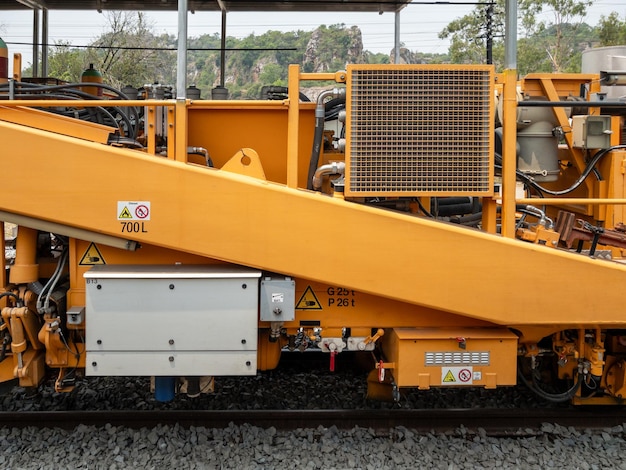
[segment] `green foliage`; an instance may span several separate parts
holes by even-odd
[[[521,74],[532,72],[575,72],[580,70],[580,60],[581,52],[592,43],[597,35],[595,31],[582,21],[592,0],[518,0],[518,10],[523,33],[517,44],[517,67]],[[481,4],[469,14],[452,22],[440,33],[440,38],[451,38],[450,57],[451,61],[457,63],[477,63],[484,62],[486,44],[487,16],[488,0],[481,0]],[[493,39],[493,62],[500,71],[504,62],[504,0],[496,0],[493,9],[492,23]],[[552,12],[552,20],[542,19],[541,12]]]
[[[621,20],[617,12],[612,12],[608,17],[602,16],[601,17],[598,28],[599,32],[598,33],[601,46],[613,46],[626,44],[626,19]]]
[[[74,83],[80,81],[80,77],[84,70],[83,63],[84,50],[69,47],[69,43],[65,42],[60,42],[49,49],[49,55],[48,64],[49,76],[57,78],[66,82]]]

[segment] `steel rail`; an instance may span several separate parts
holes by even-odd
[[[447,409],[425,410],[264,410],[243,411],[239,410],[218,411],[198,410],[162,410],[144,411],[126,410],[104,411],[54,411],[32,412],[0,412],[0,427],[27,427],[72,429],[79,425],[100,426],[108,425],[121,426],[135,429],[177,424],[183,427],[225,428],[231,424],[238,425],[247,424],[264,428],[272,427],[282,430],[291,430],[299,428],[337,427],[338,429],[371,428],[379,431],[401,426],[423,433],[434,432],[449,432],[463,428],[476,431],[481,428],[489,436],[515,436],[540,434],[544,422],[579,429],[604,429],[626,423],[626,409],[613,407],[583,408],[551,409]]]

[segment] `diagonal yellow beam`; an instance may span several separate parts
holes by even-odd
[[[402,301],[503,324],[598,323],[598,317],[605,324],[626,325],[621,285],[626,277],[626,267],[452,225],[376,209],[311,192],[214,169],[199,167],[127,150],[119,149],[0,122],[0,134],[5,142],[29,142],[28,146],[16,145],[0,154],[0,163],[12,170],[5,175],[0,193],[0,209],[60,223],[244,265],[331,284]],[[118,201],[149,201],[151,214],[137,233],[121,233],[123,223],[117,218]]]

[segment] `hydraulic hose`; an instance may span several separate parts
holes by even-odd
[[[553,394],[547,392],[541,389],[536,379],[533,374],[533,377],[532,383],[530,383],[523,374],[521,370],[521,363],[518,367],[518,376],[520,379],[529,389],[542,398],[553,403],[560,403],[570,401],[582,385],[584,379],[584,375],[579,373],[576,383],[571,388],[564,392]]]
[[[324,101],[329,97],[345,96],[345,89],[336,89],[323,91],[318,97],[315,112],[315,128],[314,137],[307,178],[307,189],[312,190],[313,189],[313,179],[318,166],[322,143],[323,143],[323,136],[326,113],[326,107]]]
[[[626,148],[626,144],[622,144],[614,146],[605,149],[599,150],[589,162],[577,180],[568,188],[556,191],[550,190],[540,185],[527,175],[522,175],[525,182],[541,193],[545,193],[554,196],[559,196],[567,194],[575,190],[582,184],[592,171],[594,171],[597,164],[605,155],[614,150]],[[500,166],[502,162],[502,156],[496,153],[495,155],[496,159],[496,167]],[[519,177],[520,175],[519,169],[516,172]]]

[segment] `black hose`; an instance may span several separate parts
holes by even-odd
[[[543,187],[534,181],[532,178],[525,175],[526,182],[538,191],[554,196],[559,196],[567,194],[575,190],[582,184],[592,171],[594,171],[597,164],[605,155],[614,150],[626,148],[626,144],[621,144],[619,145],[613,146],[606,149],[599,150],[588,163],[578,179],[568,188],[562,190],[554,191]],[[496,158],[500,160],[500,165],[502,162],[502,156],[496,153]],[[518,170],[517,172],[519,177]]]
[[[325,120],[323,116],[321,117],[316,117],[316,121],[314,137],[309,166],[307,184],[307,189],[312,190],[313,188],[313,180],[314,176],[319,164],[319,160],[320,154],[323,138],[324,126]]]
[[[12,292],[3,292],[1,293],[0,294],[0,299],[7,296],[11,296],[14,297],[14,298],[19,305],[21,303],[20,299],[17,295]]]
[[[542,398],[553,403],[563,403],[571,400],[582,385],[584,379],[583,374],[578,374],[578,378],[575,384],[571,388],[564,392],[555,394],[548,393],[540,388],[533,373],[533,383],[531,384],[522,373],[521,364],[518,367],[518,376],[520,379],[529,389]]]
[[[288,88],[283,86],[265,86],[261,88],[261,99],[278,100],[288,99]],[[310,99],[303,92],[299,92],[299,96],[300,100],[306,102],[310,102]]]

